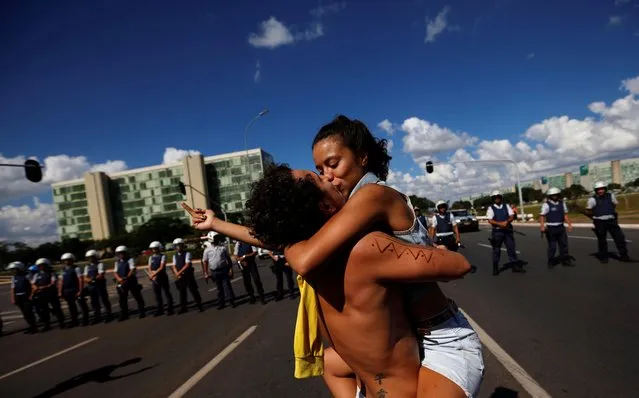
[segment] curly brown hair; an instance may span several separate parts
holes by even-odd
[[[267,169],[261,179],[253,184],[250,196],[246,204],[247,225],[252,231],[253,236],[270,247],[282,250],[287,246],[309,238],[318,231],[329,217],[320,209],[324,194],[312,179],[298,179],[293,176],[291,168],[284,164],[279,164]]]

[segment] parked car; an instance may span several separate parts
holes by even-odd
[[[267,250],[262,248],[258,248],[258,258],[263,259],[270,258]]]
[[[460,231],[464,230],[473,231],[479,231],[479,222],[476,216],[470,213],[470,211],[463,209],[454,209],[450,211],[453,216],[455,221],[457,224]]]

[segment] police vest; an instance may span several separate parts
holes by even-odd
[[[186,264],[186,252],[175,253],[175,266],[178,271],[182,269]]]
[[[25,295],[30,294],[31,290],[31,284],[28,279],[26,275],[22,274],[19,274],[14,276],[13,277],[14,293],[17,295]]]
[[[239,243],[238,252],[238,256],[243,256],[249,254],[253,252],[252,246],[242,242]],[[244,260],[246,263],[251,264],[255,263],[255,258],[253,257],[249,257]]]
[[[51,272],[49,271],[41,271],[37,274],[36,279],[36,285],[40,287],[46,286],[50,284],[51,282]]]
[[[451,215],[449,212],[445,212],[443,216],[438,213],[436,216],[437,223],[436,226],[436,231],[437,235],[444,236],[453,234],[453,225],[451,221]]]
[[[154,271],[160,268],[163,256],[159,254],[155,255],[154,255],[151,257],[150,268],[153,272]],[[165,269],[162,271],[164,272],[167,270]]]
[[[606,193],[600,197],[596,195],[592,197],[596,200],[596,204],[592,211],[594,217],[613,216],[616,214],[615,206],[612,200],[612,196],[610,193]]]
[[[91,264],[87,266],[87,275],[91,280],[95,280],[97,277],[99,273],[98,270],[98,265],[96,264]]]
[[[117,273],[120,278],[126,278],[130,271],[130,268],[128,260],[118,260],[117,263]]]
[[[62,290],[72,290],[77,291],[79,287],[78,278],[75,268],[69,267],[64,269],[62,276]]]
[[[494,221],[501,222],[506,221],[509,219],[508,208],[506,204],[503,204],[501,208],[501,209],[496,207],[495,205],[491,205],[494,215]],[[500,229],[496,226],[493,226],[493,229]],[[512,228],[512,226],[510,223],[509,227]]]
[[[563,201],[559,201],[558,203],[554,203],[548,199],[547,204],[549,208],[548,214],[546,214],[546,223],[549,224],[563,225],[565,214],[564,205]]]

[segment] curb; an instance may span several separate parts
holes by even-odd
[[[624,229],[639,230],[639,224],[619,224],[620,228]],[[574,228],[592,228],[594,227],[592,223],[574,223],[572,224]],[[538,223],[513,223],[513,226],[532,227],[538,227],[541,225]]]

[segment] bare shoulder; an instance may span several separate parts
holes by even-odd
[[[365,185],[356,192],[351,200],[356,198],[368,200],[373,199],[381,200],[384,199],[395,199],[398,195],[398,191],[394,190],[394,189],[384,185],[370,183]]]
[[[369,258],[372,256],[378,257],[392,256],[396,258],[411,257],[414,259],[430,259],[434,256],[441,256],[444,251],[433,247],[406,243],[406,242],[382,232],[376,231],[367,234],[358,241],[351,252],[351,258],[354,256],[358,258]]]

